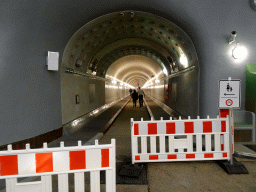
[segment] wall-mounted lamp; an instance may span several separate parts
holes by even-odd
[[[246,57],[247,56],[247,52],[246,48],[242,46],[238,43],[237,43],[235,48],[234,48],[232,52],[232,56],[236,59],[242,59]]]
[[[46,65],[48,66],[48,70],[58,71],[59,56],[59,52],[54,52],[48,51],[48,57],[47,55]]]
[[[187,58],[185,54],[182,54],[180,57],[180,62],[184,67],[188,67],[188,62]]]
[[[235,39],[237,35],[237,32],[236,31],[232,31],[230,35],[229,44],[233,43],[234,41],[235,43]]]
[[[164,67],[163,68],[163,73],[166,75],[168,75],[167,69]]]

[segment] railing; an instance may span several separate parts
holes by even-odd
[[[72,147],[64,147],[64,142],[61,142],[61,146],[58,148],[47,148],[47,143],[44,143],[44,147],[39,149],[31,149],[28,143],[25,150],[12,150],[12,146],[8,145],[8,151],[0,151],[0,179],[6,179],[6,192],[32,192],[30,191],[39,192],[52,192],[52,175],[58,174],[58,192],[68,192],[69,188],[68,183],[68,173],[74,173],[74,180],[75,192],[81,192],[85,190],[84,181],[84,172],[90,172],[90,187],[92,192],[100,192],[100,171],[106,171],[106,192],[116,192],[116,176],[115,143],[115,139],[111,139],[111,144],[103,145],[98,145],[98,140],[95,140],[95,145],[86,146],[82,146],[80,141],[78,141],[78,146]],[[18,183],[16,178],[25,177],[32,177],[35,176],[41,176],[41,181]]]
[[[234,125],[235,129],[244,130],[252,130],[252,142],[255,142],[255,114],[253,112],[242,110],[234,110]]]

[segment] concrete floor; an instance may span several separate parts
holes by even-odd
[[[213,191],[256,192],[256,159],[249,159],[236,157],[236,160],[242,162],[248,170],[250,174],[234,175],[229,175],[224,171],[213,161],[178,162],[158,163],[147,163],[147,184],[141,185],[116,184],[116,192],[147,192],[192,191]],[[99,144],[110,144],[112,138],[116,138],[116,159],[117,163],[131,161],[131,140],[130,119],[140,120],[142,116],[144,120],[150,120],[149,116],[145,106],[133,108],[131,99],[118,117],[113,123],[108,131],[104,135],[99,142]],[[241,143],[235,143],[235,151],[254,153],[255,152],[246,147]],[[90,180],[89,172],[85,172],[85,190],[86,192],[90,191]],[[57,175],[53,175],[52,180],[53,192],[58,192],[58,184]],[[74,174],[69,174],[69,191],[74,192]],[[105,192],[105,184],[101,184],[101,192]]]

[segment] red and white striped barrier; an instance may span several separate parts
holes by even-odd
[[[230,118],[230,122],[229,122],[231,129],[231,134],[232,140],[231,138],[232,148],[232,154],[234,154],[234,116],[233,109],[220,109],[220,112],[219,113],[221,118],[223,118],[227,117],[228,114]]]
[[[64,142],[61,142],[60,148],[47,148],[47,143],[44,143],[44,147],[40,149],[30,149],[29,144],[27,144],[25,150],[12,150],[11,145],[8,145],[8,151],[0,151],[0,179],[6,179],[6,192],[16,192],[14,191],[24,192],[33,191],[52,192],[51,175],[58,174],[58,192],[68,192],[68,173],[75,173],[75,191],[84,191],[84,172],[90,172],[91,176],[91,191],[100,191],[100,171],[105,170],[106,172],[106,191],[110,192],[115,191],[116,186],[115,167],[115,139],[112,139],[110,145],[98,145],[98,140],[95,140],[95,145],[86,146],[82,146],[80,141],[78,141],[78,146],[72,147],[64,147]],[[17,183],[17,177],[28,177],[30,176],[42,176],[40,182]]]
[[[181,120],[181,118],[178,120],[162,120],[140,121],[134,121],[131,118],[131,128],[132,150],[132,163],[147,162],[179,161],[204,160],[217,160],[230,159],[229,140],[229,118],[219,118],[219,116],[215,119],[209,119],[209,115],[207,119],[191,119]],[[159,151],[156,150],[157,146],[157,139],[159,139]]]

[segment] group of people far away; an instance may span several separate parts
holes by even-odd
[[[130,93],[131,98],[132,96],[133,102],[133,107],[136,107],[137,100],[139,99],[140,108],[141,107],[143,107],[143,99],[144,93],[142,89],[141,90],[139,86],[137,92],[135,91],[137,90],[133,90],[133,93],[131,88],[129,91]]]

